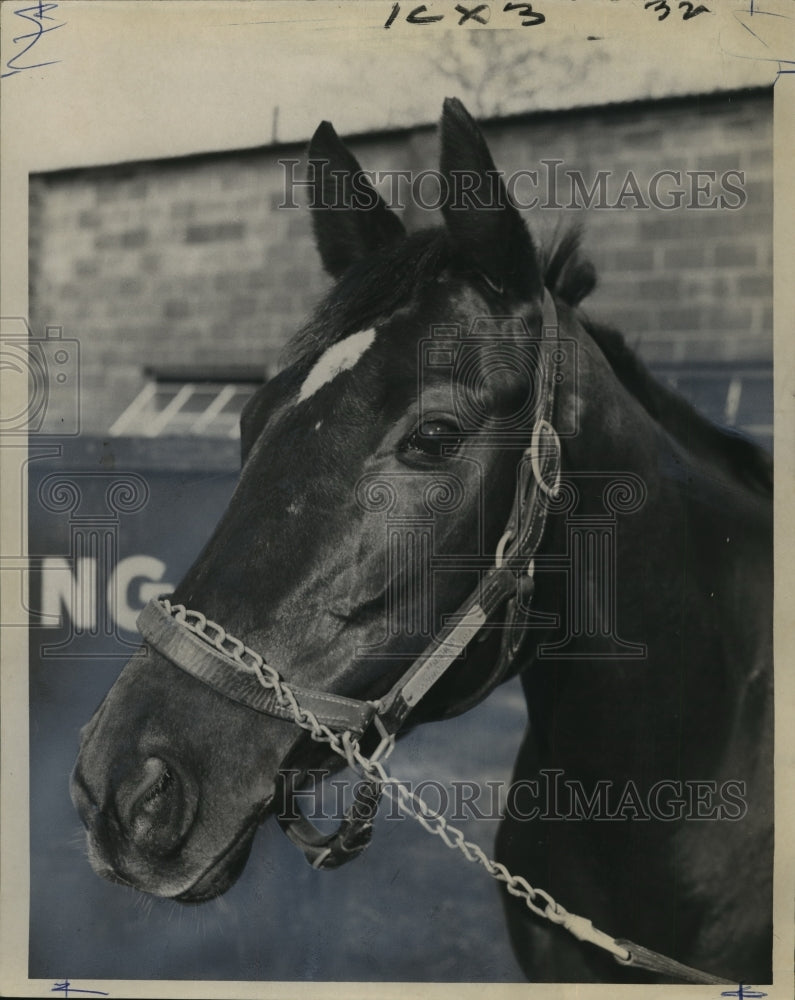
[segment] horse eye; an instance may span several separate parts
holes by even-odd
[[[435,458],[447,457],[457,451],[463,440],[463,435],[459,427],[451,419],[425,419],[403,443],[401,450],[405,452],[412,452]]]

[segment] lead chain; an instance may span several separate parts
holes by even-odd
[[[524,877],[512,875],[504,865],[489,858],[477,844],[466,839],[462,831],[450,825],[443,816],[435,812],[405,783],[387,773],[379,757],[386,760],[394,744],[394,736],[385,737],[373,755],[369,758],[362,753],[357,738],[348,730],[339,735],[317,719],[313,712],[301,707],[289,685],[283,682],[277,671],[266,663],[260,655],[200,612],[193,611],[180,604],[173,605],[167,598],[161,598],[162,607],[186,628],[203,640],[231,658],[246,671],[255,674],[263,688],[273,691],[280,707],[289,711],[297,725],[309,733],[314,741],[328,744],[353,770],[382,787],[405,814],[418,821],[425,830],[441,839],[449,849],[457,850],[471,863],[479,864],[492,877],[503,884],[511,895],[524,900],[525,905],[535,914],[563,927],[580,940],[587,941],[609,952],[622,961],[630,959],[630,952],[608,935],[594,928],[590,920],[569,912],[543,889],[535,888]],[[546,904],[542,907],[535,902],[539,898]]]

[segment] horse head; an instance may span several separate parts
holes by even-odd
[[[442,118],[440,175],[449,189],[442,227],[407,235],[328,123],[320,125],[308,150],[316,182],[311,213],[320,257],[336,283],[290,346],[287,366],[256,394],[241,417],[242,472],[231,502],[208,544],[171,597],[172,605],[195,609],[262,656],[291,687],[322,693],[322,707],[379,699],[482,580],[484,555],[493,554],[512,510],[517,462],[527,444],[542,392],[539,366],[512,363],[515,345],[538,344],[544,307],[542,263],[524,222],[510,203],[482,135],[459,101],[447,101]],[[86,728],[72,779],[72,796],[88,830],[89,856],[97,873],[151,893],[187,901],[205,900],[226,890],[245,865],[255,828],[278,803],[281,773],[332,764],[334,757],[284,713],[264,717],[241,698],[225,697],[184,670],[171,649],[150,641],[133,657]],[[502,634],[488,628],[412,711],[409,724],[461,711],[486,693]],[[446,569],[427,571],[429,549],[450,558]]]

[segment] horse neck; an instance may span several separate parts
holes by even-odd
[[[538,573],[535,607],[559,615],[562,626],[548,642],[540,642],[525,675],[525,688],[536,733],[542,745],[557,725],[574,733],[602,728],[607,742],[622,752],[613,734],[627,727],[626,712],[641,717],[650,737],[677,717],[695,763],[709,750],[702,736],[717,710],[742,714],[746,701],[760,698],[756,688],[767,683],[770,633],[770,499],[737,481],[721,458],[693,452],[657,421],[593,354],[585,362],[581,384],[589,393],[587,401],[563,398],[558,406],[581,404],[579,432],[562,443],[563,488],[568,491],[566,512],[550,518],[543,554],[551,556],[550,571]],[[595,372],[600,376],[598,393],[587,389]],[[571,743],[586,748],[589,741],[575,738]]]

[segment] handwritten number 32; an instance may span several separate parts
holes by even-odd
[[[662,22],[671,12],[671,8],[669,4],[666,0],[647,0],[644,6],[647,10],[651,8],[658,13],[658,20]],[[683,0],[678,5],[679,10],[685,9],[682,19],[687,20],[709,10],[706,6],[702,5],[695,6],[690,0]]]

